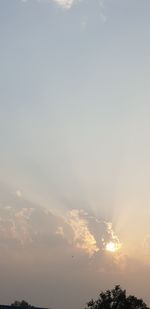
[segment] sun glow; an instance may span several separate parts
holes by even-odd
[[[105,247],[105,250],[113,253],[117,252],[120,248],[122,246],[118,243],[116,243],[112,241],[111,241],[107,243]]]

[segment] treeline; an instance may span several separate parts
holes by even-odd
[[[96,300],[91,299],[87,304],[87,307],[84,309],[150,309],[144,302],[143,300],[131,295],[129,296],[126,295],[126,290],[122,290],[120,286],[118,285],[116,285],[114,289],[105,291],[100,293],[98,299]]]
[[[18,300],[14,301],[11,305],[11,306],[16,307],[18,307],[18,309],[20,308],[24,309],[28,309],[35,308],[35,307],[31,305],[26,301],[25,300],[19,301]]]
[[[117,285],[111,290],[106,290],[105,292],[101,292],[99,295],[98,299],[96,300],[91,299],[86,305],[85,309],[150,309],[144,302],[143,300],[136,297],[132,295],[127,296],[126,294],[126,290],[124,290],[119,286],[121,285]],[[17,307],[23,309],[33,309],[38,308],[31,305],[27,302],[24,300],[20,301],[16,301],[10,305],[13,307]]]

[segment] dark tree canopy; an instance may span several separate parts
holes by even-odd
[[[93,299],[91,300],[87,303],[87,307],[84,309],[150,309],[143,301],[142,299],[139,299],[134,296],[126,296],[126,290],[122,290],[120,286],[118,285],[116,285],[114,289],[110,290],[108,290],[105,292],[101,292],[98,299],[95,302]]]
[[[12,306],[19,307],[23,309],[30,309],[34,307],[32,306],[27,302],[25,300],[19,301],[15,300],[17,301],[13,301],[15,302],[10,305]]]

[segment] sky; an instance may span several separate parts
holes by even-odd
[[[101,290],[112,288],[117,283],[129,293],[141,297],[150,306],[149,286],[150,282],[150,195],[149,191],[150,175],[150,103],[149,81],[150,75],[150,42],[149,38],[150,20],[150,0],[0,0],[0,178],[0,298],[2,304],[10,304],[15,300],[24,299],[33,305],[57,309],[83,309],[90,298],[96,298]]]

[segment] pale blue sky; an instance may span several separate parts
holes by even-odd
[[[70,230],[65,229],[65,224],[71,226],[70,215],[71,209],[88,211],[88,225],[90,216],[105,221],[111,221],[115,232],[123,245],[121,265],[125,264],[124,257],[129,256],[131,265],[141,263],[143,272],[150,271],[147,257],[150,249],[149,210],[150,198],[149,193],[150,171],[150,126],[149,122],[150,110],[149,80],[150,76],[150,42],[149,38],[150,20],[150,0],[74,0],[70,8],[66,8],[59,1],[47,0],[38,1],[34,0],[0,0],[0,120],[1,142],[0,160],[1,202],[2,222],[0,226],[3,236],[1,242],[9,246],[11,255],[17,245],[10,242],[14,239],[22,244],[27,240],[21,227],[24,226],[28,242],[27,246],[30,254],[24,262],[27,267],[36,253],[29,240],[44,232],[45,238],[40,239],[36,249],[40,255],[41,245],[45,256],[51,247],[47,239],[52,238],[52,244],[59,241],[48,234],[48,229],[43,227],[43,222],[39,213],[31,218],[31,227],[27,225],[26,208],[54,212],[57,217],[56,231],[63,238],[57,253],[56,264],[57,273],[53,273],[54,283],[52,290],[57,286],[58,274],[60,270],[59,257],[61,251],[65,252],[64,237],[70,243]],[[74,283],[78,285],[78,280],[84,283],[84,275],[90,276],[90,270],[94,274],[97,266],[103,273],[105,284],[100,284],[101,289],[119,280],[124,283],[132,291],[132,281],[135,288],[134,293],[141,291],[141,286],[136,285],[136,270],[132,279],[130,272],[126,272],[125,279],[118,277],[118,270],[112,274],[109,260],[100,253],[100,257],[94,256],[94,260],[85,263],[83,273],[77,278],[72,279],[72,286],[66,283],[66,292],[69,287],[69,293],[73,292]],[[82,307],[86,298],[97,291],[99,279],[93,275],[94,283],[90,294],[90,285],[85,286],[85,294],[78,297],[78,302],[71,303],[71,297],[61,306],[61,300],[56,297],[46,305],[64,309],[67,306]],[[19,294],[35,303],[41,300],[35,296],[40,287],[35,286],[33,295],[26,291],[27,279]],[[51,266],[55,262],[42,259],[46,266],[39,274],[38,280],[43,282],[45,274],[47,283],[51,276],[45,273],[45,268]],[[44,291],[41,301],[48,302],[49,293]],[[148,292],[142,290],[143,296],[150,302]],[[15,288],[10,297],[10,301],[17,296]],[[139,253],[140,262],[132,263]],[[8,220],[4,211],[5,207],[9,211]],[[69,262],[63,252],[64,264]],[[100,232],[93,231],[96,240]],[[19,225],[18,221],[21,216],[25,219]],[[4,293],[3,302],[7,303],[8,299]],[[84,214],[75,212],[78,219]],[[79,255],[80,264],[79,273],[83,260]],[[35,222],[39,223],[39,232],[35,226]],[[33,273],[40,266],[33,266]],[[20,266],[23,257],[20,253]],[[18,213],[19,203],[22,211]],[[1,260],[5,261],[5,252]],[[78,250],[72,246],[70,250]],[[94,225],[92,222],[91,233]],[[107,267],[111,271],[105,271]]]

